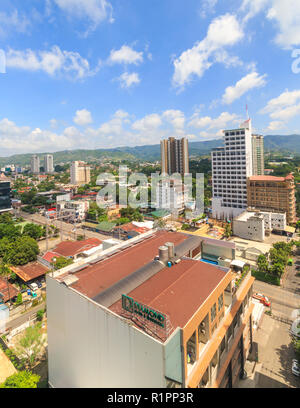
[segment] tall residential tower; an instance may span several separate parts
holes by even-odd
[[[212,210],[212,216],[219,219],[232,218],[243,212],[247,207],[247,178],[253,175],[252,133],[251,119],[241,124],[239,129],[224,130],[224,146],[213,150],[211,154],[212,160],[212,181],[213,187]]]
[[[44,156],[44,172],[47,173],[53,173],[54,171],[53,159],[53,155],[48,154]]]
[[[77,185],[81,185],[88,184],[90,181],[90,168],[85,162],[79,161],[73,161],[71,165],[70,172],[71,180],[71,184]]]
[[[162,173],[166,173],[170,175],[175,173],[179,173],[183,175],[189,172],[189,164],[188,141],[186,138],[176,139],[173,137],[168,138],[161,141],[161,168]]]
[[[39,173],[40,169],[40,160],[38,156],[36,155],[32,155],[31,160],[31,172],[34,173]]]
[[[264,139],[262,135],[253,134],[252,136],[252,140],[253,166],[253,175],[264,175]]]

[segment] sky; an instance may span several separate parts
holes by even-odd
[[[191,141],[201,141],[221,138],[223,129],[236,127],[247,118],[246,105],[255,131],[261,134],[286,134],[300,133],[300,4],[298,0],[50,0],[0,0],[0,156],[24,153],[52,152],[73,149],[88,149],[155,144],[169,136],[186,137]]]

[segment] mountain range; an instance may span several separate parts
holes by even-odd
[[[125,159],[132,160],[155,161],[160,159],[160,144],[155,145],[149,145],[130,147],[121,147],[112,149],[78,150],[73,150],[61,151],[53,153],[55,164],[68,162],[76,160],[80,160],[89,161],[103,159],[105,158],[115,160]],[[300,135],[297,134],[283,136],[281,135],[269,135],[264,137],[264,146],[266,152],[275,152],[300,154]],[[201,156],[209,154],[212,149],[223,145],[222,139],[213,139],[215,140],[189,142],[189,152],[190,156]],[[0,157],[0,168],[8,164],[13,164],[22,166],[30,164],[31,153],[19,154],[7,157]],[[48,152],[37,154],[41,157]],[[41,166],[44,164],[41,159]]]

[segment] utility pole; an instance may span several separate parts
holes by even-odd
[[[46,249],[48,252],[48,216],[46,216]]]

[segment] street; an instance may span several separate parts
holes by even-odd
[[[76,236],[81,235],[85,236],[87,238],[97,238],[101,240],[106,240],[110,238],[109,236],[95,232],[80,228],[80,223],[76,228],[74,232],[75,226],[74,224],[70,224],[60,220],[48,220],[48,225],[54,225],[59,229],[62,236],[62,240],[67,239],[76,239]],[[21,211],[18,215],[23,217],[27,221],[29,221],[44,225],[46,225],[47,222],[45,217],[39,214],[29,214]]]
[[[7,328],[11,330],[16,328],[20,326],[27,321],[31,316],[36,314],[37,312],[38,311],[45,308],[45,302],[42,303],[34,307],[29,309],[29,310],[12,320],[11,320],[6,324]]]
[[[266,295],[271,301],[271,306],[272,316],[265,314],[259,328],[254,332],[253,341],[258,344],[258,361],[255,372],[252,376],[248,371],[250,378],[245,381],[240,382],[240,387],[261,388],[300,388],[300,379],[291,373],[292,360],[295,356],[289,331],[292,323],[291,314],[294,309],[300,308],[300,277],[295,275],[297,274],[296,265],[288,268],[283,280],[282,287],[278,287],[259,281],[254,281],[254,291],[260,292]]]

